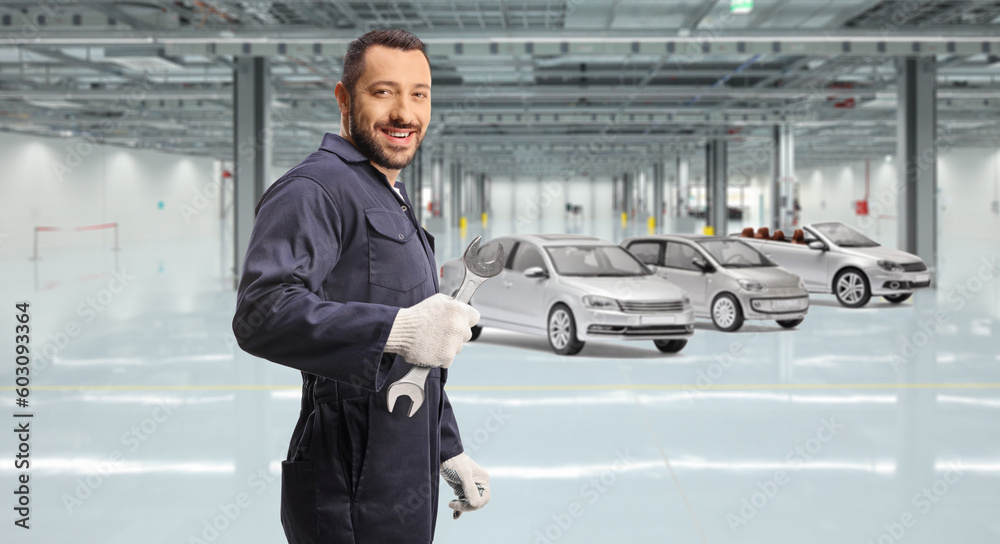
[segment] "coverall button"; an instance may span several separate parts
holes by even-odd
[[[402,211],[407,211],[407,206],[404,205],[401,207]]]
[[[401,239],[405,238],[404,237],[404,235],[402,234],[398,234],[398,237]]]

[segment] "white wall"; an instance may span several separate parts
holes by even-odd
[[[893,157],[889,160],[871,160],[870,168],[869,217],[860,217],[855,214],[853,202],[864,197],[864,161],[858,161],[839,166],[796,171],[802,208],[801,222],[838,221],[854,226],[880,242],[894,247],[898,245],[896,220],[898,200],[893,189],[897,182],[896,161]],[[965,148],[943,150],[938,158],[938,230],[941,237],[970,237],[1000,243],[1000,216],[992,212],[991,205],[1000,198],[1000,151],[994,149]]]
[[[0,133],[0,164],[4,165],[0,179],[0,234],[8,235],[0,242],[0,253],[31,254],[35,226],[71,227],[118,222],[121,243],[218,235],[220,202],[216,192],[221,169],[215,160],[93,144],[78,139],[47,139]],[[48,232],[40,233],[41,254],[48,248],[112,244],[112,230],[80,233]]]

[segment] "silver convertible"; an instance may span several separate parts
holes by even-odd
[[[694,314],[690,299],[680,288],[660,278],[621,247],[600,239],[586,236],[559,234],[518,234],[495,239],[481,245],[479,255],[488,260],[495,254],[496,243],[502,243],[507,256],[504,270],[497,276],[483,283],[470,302],[481,314],[479,325],[473,328],[473,341],[484,326],[547,336],[552,349],[558,354],[571,355],[580,351],[587,340],[615,338],[627,340],[652,340],[659,350],[666,353],[676,353],[684,347],[694,331]],[[464,266],[461,258],[447,260],[441,267],[440,291],[455,296],[463,277]]]
[[[744,230],[739,239],[751,244],[783,267],[801,276],[811,293],[833,293],[842,306],[854,308],[865,306],[872,296],[881,296],[892,303],[900,303],[911,297],[914,290],[929,287],[931,283],[931,274],[923,261],[915,255],[880,245],[848,226],[838,222],[814,223],[795,230],[789,241],[780,230],[769,236],[764,227],[753,233],[749,226]]]
[[[646,265],[655,269],[660,276],[678,285],[691,296],[697,317],[711,317],[717,329],[728,332],[740,329],[746,320],[774,320],[783,327],[791,328],[800,324],[808,312],[809,294],[801,278],[783,269],[751,246],[739,240],[725,237],[674,235],[650,235],[628,238],[621,244]]]

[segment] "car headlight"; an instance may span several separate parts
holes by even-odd
[[[583,302],[584,306],[591,309],[612,310],[619,310],[620,308],[617,300],[607,297],[592,295],[583,296]]]
[[[884,260],[877,261],[877,265],[884,270],[891,272],[901,272],[904,270],[901,265],[892,261]]]
[[[744,290],[751,291],[763,291],[763,285],[759,282],[754,280],[740,279],[739,284]]]

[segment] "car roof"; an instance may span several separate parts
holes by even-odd
[[[573,244],[578,245],[616,245],[612,242],[591,236],[571,234],[511,234],[513,235],[501,236],[497,238],[507,238],[529,242],[542,246],[549,246]]]
[[[723,239],[729,239],[729,237],[714,236],[690,234],[655,234],[651,235],[645,235],[633,237],[625,240],[631,242],[646,240],[680,240],[698,242],[709,241]]]

